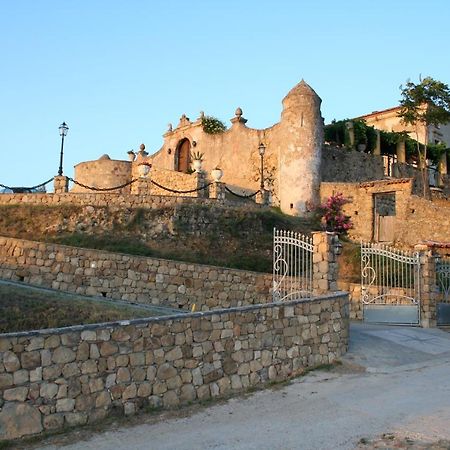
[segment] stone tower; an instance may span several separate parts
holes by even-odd
[[[280,206],[283,212],[290,214],[305,215],[308,203],[317,205],[320,201],[320,184],[321,176],[320,172],[323,137],[323,120],[320,109],[321,99],[316,93],[303,79],[286,96],[283,100],[283,110],[281,116],[280,129],[282,140],[279,150],[279,192]]]

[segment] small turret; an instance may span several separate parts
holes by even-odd
[[[304,215],[306,211],[306,204],[318,204],[320,200],[319,196],[321,176],[320,175],[321,155],[323,139],[323,122],[320,111],[321,99],[316,93],[303,79],[286,96],[282,101],[283,107],[280,124],[285,145],[280,148],[280,176],[279,181],[280,203],[281,208],[285,213]]]

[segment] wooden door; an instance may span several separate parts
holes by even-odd
[[[189,140],[185,139],[179,144],[178,149],[177,155],[178,157],[177,171],[185,173],[187,173],[190,168],[190,144]]]
[[[393,242],[395,234],[395,226],[396,216],[378,216],[378,242]]]

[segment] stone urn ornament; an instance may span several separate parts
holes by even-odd
[[[202,167],[202,161],[200,160],[193,160],[193,167],[194,169],[197,173],[201,171]]]
[[[366,150],[367,146],[365,143],[359,143],[357,146],[358,151],[360,152],[364,152]]]
[[[140,178],[147,178],[151,168],[151,164],[148,162],[143,162],[138,164],[138,171]]]
[[[219,167],[215,167],[211,172],[211,175],[213,179],[215,182],[219,182],[223,175],[223,171]]]

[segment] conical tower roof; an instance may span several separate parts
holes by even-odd
[[[321,103],[321,99],[313,89],[302,79],[299,83],[292,88],[284,98],[282,102],[284,107],[287,108],[293,104],[298,103],[303,103],[307,100],[316,102]]]

